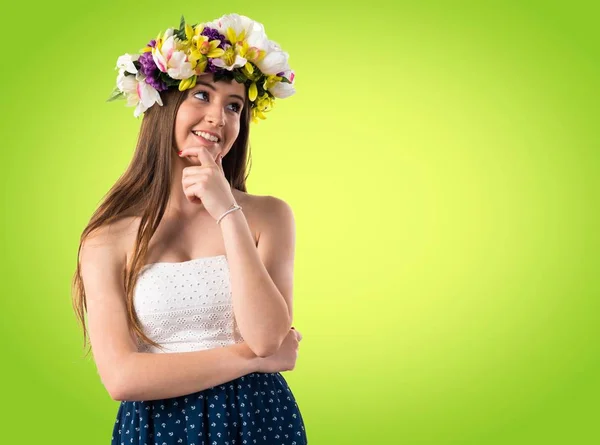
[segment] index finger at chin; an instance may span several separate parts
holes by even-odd
[[[200,159],[198,153],[189,149],[188,150],[184,152],[181,156],[181,157],[186,158],[192,163],[197,165],[201,165]]]

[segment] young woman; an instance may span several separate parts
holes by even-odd
[[[266,37],[262,25],[235,13],[209,23],[192,26],[181,23],[179,29],[170,29],[148,44],[141,55],[125,55],[118,59],[119,76],[113,97],[125,97],[138,115],[143,115],[137,146],[129,167],[105,197],[82,234],[74,283],[74,307],[83,329],[85,347],[87,331],[101,380],[113,399],[121,401],[112,436],[112,444],[307,444],[303,420],[293,395],[280,372],[294,369],[301,334],[291,326],[295,230],[293,214],[288,204],[276,197],[249,195],[245,185],[250,121],[265,117],[275,99],[293,95],[293,73],[287,64],[288,55]]]

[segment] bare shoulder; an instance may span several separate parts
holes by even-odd
[[[125,264],[127,257],[128,246],[132,243],[136,235],[140,220],[139,217],[124,217],[114,222],[104,225],[90,233],[83,241],[80,256],[80,260],[87,263],[100,264],[109,261],[121,266]]]
[[[254,222],[259,232],[283,226],[294,225],[294,215],[291,206],[283,199],[270,195],[254,195],[237,191],[236,200],[240,206],[242,206],[247,217]]]

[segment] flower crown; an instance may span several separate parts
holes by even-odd
[[[118,58],[116,67],[119,71],[115,88],[108,100],[127,99],[127,106],[136,106],[133,116],[137,117],[156,103],[163,105],[159,92],[176,87],[181,91],[195,87],[198,75],[213,73],[215,81],[223,78],[232,79],[245,85],[251,106],[252,120],[265,119],[265,113],[272,109],[275,98],[285,98],[294,94],[294,73],[288,65],[288,55],[274,41],[268,40],[262,24],[237,14],[229,14],[211,22],[189,26],[182,15],[179,29],[170,28],[152,40],[137,54],[124,54]]]

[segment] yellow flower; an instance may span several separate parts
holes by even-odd
[[[198,36],[195,42],[195,45],[198,51],[203,55],[210,58],[214,58],[221,57],[225,52],[224,50],[218,47],[221,42],[220,40],[215,40],[209,41],[209,38],[205,36]]]
[[[208,59],[204,58],[198,62],[195,68],[195,72],[199,75],[203,73],[204,72],[206,68],[208,63]]]
[[[183,91],[187,89],[193,88],[196,84],[197,77],[198,76],[194,75],[189,78],[181,80],[178,87],[179,91]]]
[[[185,30],[186,40],[191,41],[193,40],[194,34],[195,36],[194,29],[188,24],[185,25]]]
[[[233,28],[229,27],[226,33],[227,37],[231,43],[233,45],[234,45],[239,42],[242,42],[245,38],[246,30],[244,29],[239,33],[241,34],[236,34],[235,30]]]
[[[256,102],[256,106],[259,110],[264,111],[269,111],[273,108],[274,102],[273,98],[267,93],[264,93]]]
[[[242,43],[237,45],[238,52],[241,56],[255,64],[261,60],[266,56],[266,51],[260,49],[255,47],[250,47],[247,41],[243,41]]]
[[[252,79],[253,77],[254,69],[251,63],[249,62],[248,62],[244,65],[243,69],[244,73],[245,74],[247,78]]]
[[[194,30],[194,35],[193,39],[195,40],[196,39],[200,36],[204,29],[204,25],[200,24],[196,26],[196,27]]]
[[[208,59],[205,55],[201,54],[199,50],[193,47],[188,54],[188,60],[191,64],[193,70],[199,75],[203,73],[208,63]]]
[[[267,75],[265,79],[263,87],[263,89],[267,90],[271,88],[283,79],[281,77],[274,75]]]
[[[274,100],[267,92],[255,101],[251,110],[251,117],[253,122],[258,122],[259,119],[266,119],[265,113],[269,111],[273,108],[274,104]],[[250,98],[250,92],[249,95]]]
[[[253,108],[252,111],[252,122],[257,123],[259,120],[259,118],[263,120],[267,119],[263,112],[257,109],[258,108]]]
[[[252,83],[249,88],[248,92],[248,96],[250,101],[253,102],[256,100],[258,93],[257,86],[255,82],[252,82]]]

